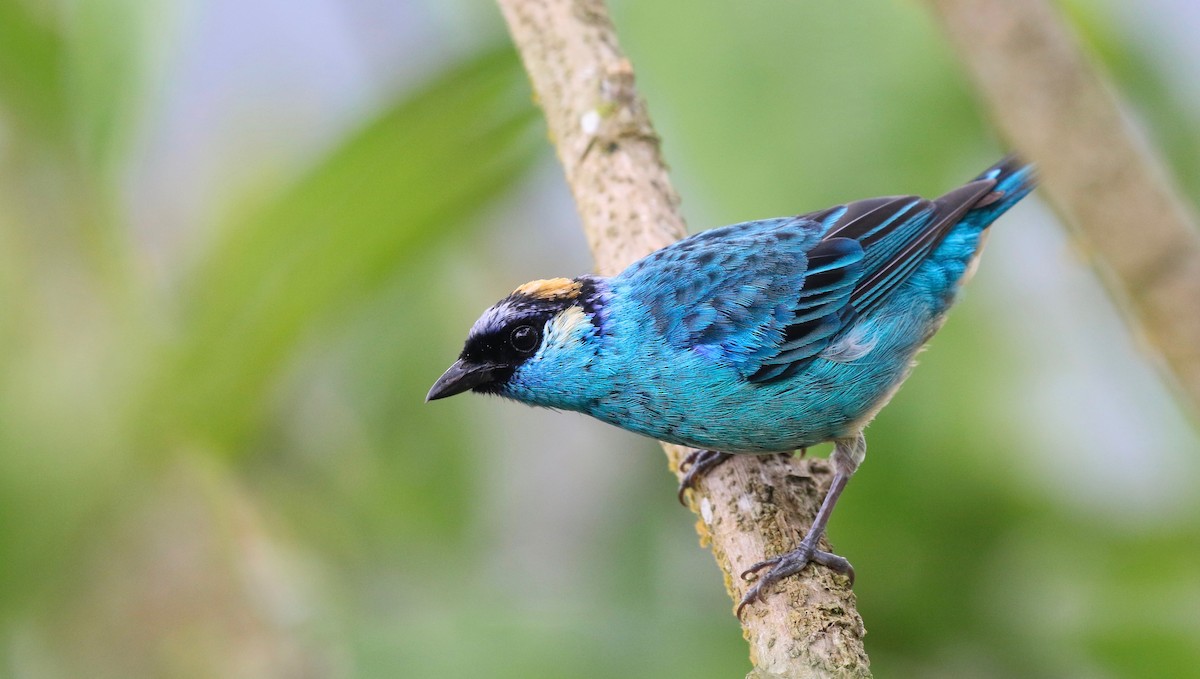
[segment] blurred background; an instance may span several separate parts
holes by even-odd
[[[739,677],[750,664],[712,557],[700,547],[656,444],[589,420],[474,396],[425,405],[422,400],[482,309],[527,279],[576,275],[592,267],[569,195],[494,5],[465,0],[0,0],[0,677]],[[833,542],[858,568],[857,591],[874,670],[882,677],[1200,677],[1200,441],[1193,420],[1166,389],[1046,206],[1034,196],[997,223],[980,274],[904,389],[870,429],[871,452],[830,525]],[[1003,152],[924,5],[911,1],[686,3],[613,1],[613,15],[663,139],[692,229],[798,212],[877,194],[940,193],[980,172]],[[1078,0],[1061,5],[1193,202],[1200,193],[1200,6],[1190,0]]]

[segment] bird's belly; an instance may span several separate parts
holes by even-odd
[[[732,453],[762,454],[791,451],[857,433],[883,405],[903,379],[911,361],[911,355],[888,360],[845,364],[819,359],[800,374],[783,382],[762,384],[747,382],[731,370],[728,376],[712,375],[711,365],[705,383],[669,370],[640,377],[639,383],[610,393],[590,414],[609,423],[665,442]]]

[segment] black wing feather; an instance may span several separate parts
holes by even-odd
[[[784,327],[783,338],[775,354],[763,360],[761,366],[747,378],[755,382],[768,382],[786,378],[808,365],[860,316],[868,314],[906,279],[924,260],[968,211],[986,197],[995,185],[993,180],[981,178],[932,201],[913,196],[898,196],[868,199],[808,214],[803,218],[827,225],[825,234],[809,253],[809,264],[793,320]],[[862,257],[846,257],[856,246],[861,249]]]
[[[922,209],[921,213],[913,213],[905,219],[896,219],[891,226],[895,229],[902,228],[906,221],[925,214],[929,215],[928,222],[920,227],[915,234],[910,235],[905,244],[880,262],[871,261],[870,253],[872,246],[883,241],[884,235],[871,234],[868,242],[864,243],[871,266],[856,286],[849,303],[861,314],[867,314],[893,290],[905,280],[933,250],[959,221],[963,215],[989,193],[995,184],[993,180],[978,180],[960,187],[933,201],[920,201]]]

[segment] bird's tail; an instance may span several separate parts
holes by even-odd
[[[996,182],[991,191],[980,199],[960,220],[983,229],[1032,191],[1037,184],[1033,166],[1025,163],[1014,155],[1009,155],[991,167],[976,178],[975,182],[988,180]]]

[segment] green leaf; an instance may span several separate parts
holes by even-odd
[[[370,294],[408,259],[420,253],[422,244],[463,223],[470,214],[516,181],[539,149],[531,123],[535,118],[521,69],[510,49],[487,53],[448,73],[369,124],[273,204],[232,227],[187,284],[178,367],[165,384],[173,393],[182,430],[170,434],[227,444],[247,429],[261,409],[265,388],[314,322]]]

